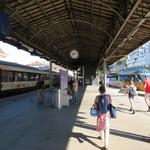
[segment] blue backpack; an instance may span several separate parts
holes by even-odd
[[[110,100],[109,99],[109,95],[100,95],[99,97],[98,95],[99,105],[99,112],[102,113],[107,113],[109,110],[109,106]]]

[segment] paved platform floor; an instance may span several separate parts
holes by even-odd
[[[96,150],[100,149],[103,145],[102,141],[96,138],[99,133],[95,131],[96,118],[90,116],[89,111],[95,97],[98,93],[98,87],[94,86],[87,86],[86,90],[85,88],[80,88],[79,97],[79,103],[76,105],[72,104],[68,107],[65,107],[60,110],[48,106],[49,94],[47,90],[45,97],[46,101],[43,106],[37,106],[37,100],[36,93],[32,92],[17,96],[10,97],[5,101],[0,103],[0,150]],[[107,91],[112,97],[113,102],[117,109],[117,119],[111,119],[111,128],[109,150],[150,150],[150,112],[146,112],[147,108],[143,97],[137,97],[134,102],[136,110],[136,112],[134,115],[129,112],[129,104],[127,96],[124,95],[118,92],[118,89],[108,88]]]

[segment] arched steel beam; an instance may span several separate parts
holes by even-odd
[[[137,22],[137,24],[133,29],[128,35],[129,36],[125,36],[127,37],[120,43],[116,49],[116,50],[113,51],[112,55],[121,47],[129,40],[132,39],[132,38],[137,31],[139,30],[141,25],[146,21],[145,18],[150,17],[150,11],[148,11],[148,12],[143,19],[140,20],[138,24]]]
[[[7,13],[8,11],[9,16],[10,16],[15,19],[16,21],[20,22],[20,23],[23,27],[28,28],[26,27],[30,28],[33,33],[36,33],[32,35],[34,36],[30,37],[32,38],[27,40],[26,38],[25,41],[27,41],[26,44],[31,42],[31,40],[32,39],[36,37],[37,35],[41,36],[42,39],[43,35],[41,33],[30,26],[29,25],[26,21],[26,20],[23,19],[18,13],[18,11],[15,11],[9,6],[11,5],[9,5],[3,1],[2,2],[3,8],[4,8]],[[44,40],[47,41],[48,45],[47,43],[47,46],[50,46],[49,43],[52,42],[47,39]],[[55,49],[57,49],[57,50],[59,49],[55,46],[54,45]],[[14,11],[14,14],[11,16],[11,15]],[[40,45],[38,46],[40,46],[40,50],[42,49]],[[53,29],[51,26],[52,30],[53,30]],[[44,50],[41,51],[42,53],[43,51]],[[58,35],[57,32],[56,34]],[[21,37],[20,39],[22,39]]]
[[[68,11],[67,10],[69,18],[71,19],[72,25],[74,35],[75,43],[75,47],[77,45],[77,41],[79,41],[79,39],[77,38],[75,33],[78,33],[78,31],[76,27],[76,22],[75,24],[74,19],[71,7],[69,1],[70,0],[64,0],[65,4],[66,4],[66,8]]]
[[[76,20],[73,21],[78,22],[90,25],[102,31],[111,39],[113,39],[111,35],[105,30],[101,27],[90,22],[76,19]]]
[[[77,22],[90,25],[95,28],[96,28],[101,31],[103,31],[112,41],[113,39],[113,37],[105,30],[101,27],[97,25],[95,25],[95,24],[88,21],[76,19],[73,21]],[[65,20],[56,21],[52,24],[55,25],[59,23],[60,24],[63,22],[72,22],[72,20],[71,19],[67,19]],[[38,33],[42,33],[40,32],[51,30],[51,26],[48,30],[42,30],[38,31]]]
[[[71,34],[65,34],[63,35],[59,38],[53,40],[51,44],[55,43],[55,41],[60,40],[58,39],[68,37],[73,35]],[[81,36],[89,38],[92,37],[88,34],[84,34],[86,33],[82,34],[74,34],[77,36]],[[98,40],[98,36],[94,36],[96,35],[92,36],[96,38],[92,39],[94,41],[101,42]],[[103,45],[104,45],[104,44],[103,43]]]
[[[105,57],[114,43],[122,31],[125,26],[128,22],[128,21],[135,11],[141,2],[143,0],[137,0],[135,4],[126,18],[119,30],[114,38],[105,52],[105,56],[103,57]],[[98,64],[98,66],[99,66],[103,59],[102,57]]]
[[[96,2],[104,6],[105,6],[115,13],[123,22],[124,20],[124,18],[114,9],[110,6],[104,2],[100,0],[96,0]]]

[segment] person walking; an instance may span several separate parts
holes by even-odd
[[[78,80],[76,79],[72,82],[72,86],[73,98],[74,103],[77,104],[77,99],[78,85]]]
[[[144,98],[146,103],[148,107],[148,110],[146,111],[150,112],[150,81],[146,75],[144,78],[144,86],[145,94]]]
[[[44,96],[44,87],[45,83],[44,78],[39,78],[39,79],[36,85],[37,89],[38,101],[39,106],[40,105],[43,104]]]
[[[69,102],[72,103],[73,101],[73,83],[74,79],[73,81],[72,77],[68,83],[68,89],[67,93],[69,97]]]
[[[73,83],[74,81],[72,77],[68,83],[68,87],[71,92],[73,91]]]
[[[103,149],[106,150],[108,149],[109,139],[110,121],[109,104],[112,104],[112,102],[111,98],[109,94],[105,94],[106,90],[107,89],[103,86],[100,86],[99,89],[100,94],[95,97],[94,103],[94,107],[97,108],[99,113],[97,119],[97,125],[96,130],[100,132],[100,136],[98,136],[98,139],[102,139],[104,143],[104,145]]]
[[[131,84],[127,87],[126,92],[128,94],[129,104],[130,102],[130,107],[129,111],[132,111],[132,114],[135,114],[135,111],[133,103],[134,99],[134,98],[137,94],[136,88],[131,80],[129,84]]]

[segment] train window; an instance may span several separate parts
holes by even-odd
[[[14,81],[14,72],[10,71],[8,71],[7,74],[7,81],[10,82]]]
[[[140,80],[140,79],[136,74],[133,81],[135,82],[139,82]]]
[[[36,74],[35,76],[35,80],[38,80],[39,78],[39,74]]]
[[[29,76],[28,73],[23,73],[23,81],[28,81],[29,80]]]
[[[42,74],[40,74],[40,78],[44,78],[44,75]]]
[[[16,72],[15,75],[15,81],[22,81],[23,78],[23,74],[20,72]]]
[[[121,79],[124,79],[120,81],[131,81],[131,77],[127,75],[124,75],[124,78]]]
[[[49,78],[49,76],[50,75],[46,74],[42,76],[45,78],[43,79],[48,80]]]
[[[47,80],[51,77],[50,76],[48,73],[46,76]]]
[[[1,76],[1,80],[2,82],[6,82],[7,80],[7,75],[6,77],[7,73],[6,71],[2,71]]]
[[[31,73],[30,76],[30,81],[34,81],[35,79],[35,74]]]
[[[126,81],[126,75],[120,75],[119,77],[119,81]]]
[[[2,71],[1,77],[1,81],[4,82],[10,82],[14,81],[14,72],[10,71]]]

